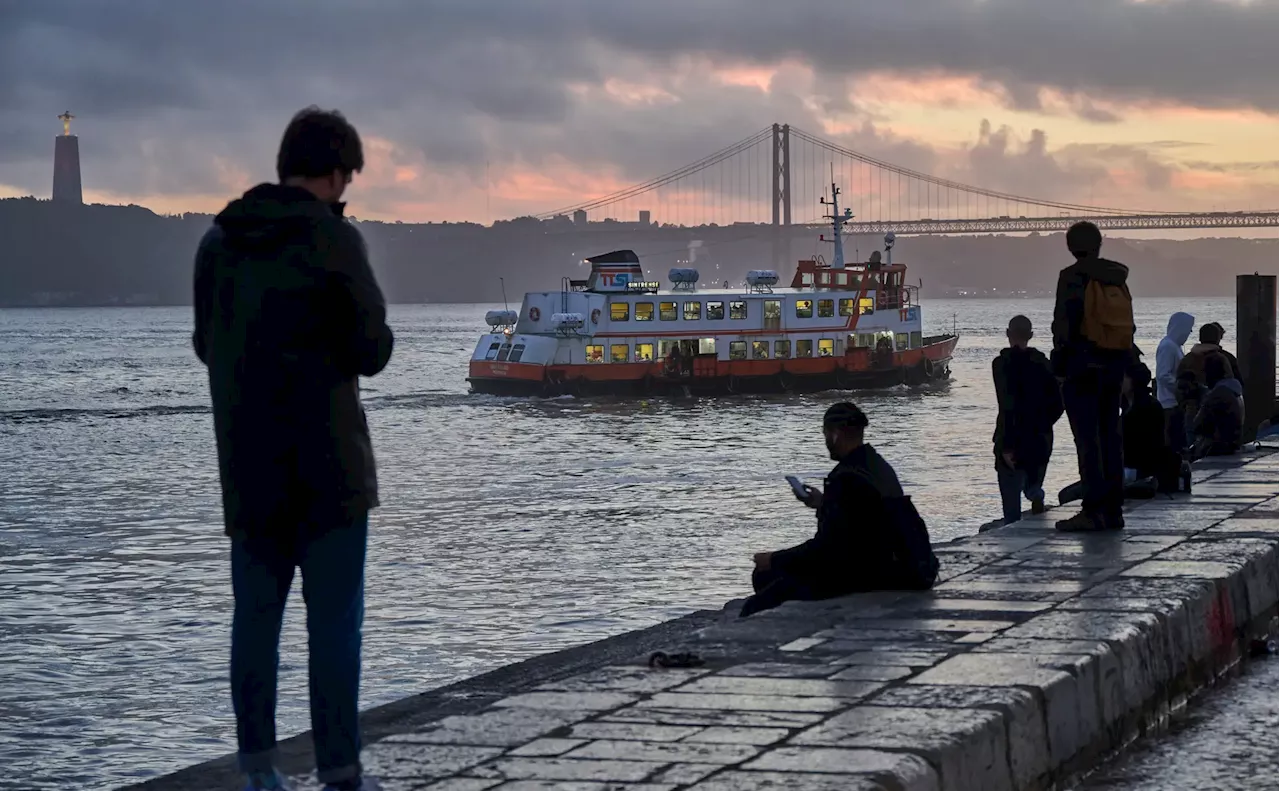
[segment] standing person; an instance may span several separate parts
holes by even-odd
[[[1021,520],[1023,495],[1031,502],[1033,514],[1043,513],[1045,494],[1043,484],[1053,446],[1053,426],[1063,413],[1062,395],[1049,361],[1039,350],[1028,346],[1034,335],[1031,320],[1019,314],[1010,320],[1006,333],[1009,344],[992,363],[993,378],[999,406],[996,429],[993,437],[996,472],[1002,500],[1004,522],[1008,524]]]
[[[1166,335],[1158,344],[1156,356],[1156,396],[1166,413],[1166,423],[1170,444],[1174,449],[1180,451],[1186,447],[1186,431],[1179,407],[1177,376],[1179,366],[1184,356],[1182,347],[1189,337],[1194,325],[1194,316],[1184,312],[1175,312],[1169,318]]]
[[[1052,365],[1063,386],[1064,406],[1073,432],[1084,491],[1082,512],[1057,524],[1057,529],[1070,532],[1118,529],[1124,526],[1122,511],[1124,479],[1120,425],[1120,399],[1124,371],[1135,356],[1132,300],[1127,284],[1128,267],[1100,257],[1102,237],[1098,228],[1090,222],[1078,222],[1069,229],[1066,238],[1068,248],[1077,261],[1060,272],[1056,292],[1054,315]]]
[[[276,161],[279,183],[257,185],[225,208],[200,243],[195,266],[195,352],[208,368],[234,599],[230,672],[240,765],[253,791],[288,787],[274,766],[278,646],[285,604],[296,568],[300,568],[307,613],[311,723],[319,777],[327,791],[372,791],[378,784],[361,773],[358,707],[365,560],[369,510],[379,505],[372,444],[360,398],[359,377],[376,375],[388,364],[393,345],[384,299],[370,268],[360,233],[343,218],[342,194],[364,162],[359,134],[340,114],[311,107],[296,114],[285,131]]]

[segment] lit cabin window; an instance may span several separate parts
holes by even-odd
[[[834,300],[828,299],[823,299],[818,301],[818,315],[822,318],[827,318],[834,317],[835,313],[835,305]]]
[[[512,348],[508,360],[510,362],[519,362],[522,358],[524,352],[526,348],[526,344],[515,344]]]
[[[813,300],[797,300],[795,309],[797,318],[808,319],[813,317]]]
[[[752,344],[752,359],[769,359],[769,341],[754,341]]]
[[[603,345],[589,345],[585,346],[586,363],[602,363],[605,361],[604,354],[604,349]]]
[[[706,311],[706,318],[709,320],[720,320],[724,319],[725,312],[724,307],[724,302],[720,301],[708,301]]]
[[[875,297],[862,297],[859,302],[860,310],[860,315],[870,315],[875,313]]]
[[[875,346],[875,337],[874,333],[859,333],[856,337],[856,346],[870,348]]]
[[[497,356],[501,344],[497,342],[490,343],[490,345],[485,355],[485,360],[494,360]]]
[[[661,321],[674,321],[678,319],[677,302],[659,302],[659,317]]]
[[[854,306],[855,300],[851,298],[846,298],[844,299],[840,299],[838,304],[839,308],[839,315],[842,317],[854,316]]]
[[[748,309],[746,301],[734,301],[730,303],[730,320],[744,320],[748,318]]]
[[[922,333],[921,331],[913,331],[910,335],[910,344],[912,348],[920,348],[923,346]]]
[[[635,360],[638,362],[651,362],[654,358],[654,345],[651,343],[638,343],[635,348]]]
[[[625,344],[613,344],[610,348],[610,361],[613,363],[625,363],[629,361],[630,349],[629,345]]]
[[[813,341],[809,339],[796,340],[796,358],[813,358]]]
[[[791,357],[791,342],[787,340],[779,340],[774,342],[774,357],[778,359],[786,359]]]
[[[673,347],[678,347],[679,342],[674,340],[661,340],[659,342],[658,349],[659,357],[666,359],[669,355]]]
[[[698,354],[702,355],[716,355],[716,338],[703,338],[698,340],[699,348]]]
[[[626,302],[612,302],[610,305],[610,320],[618,322],[628,321],[630,317],[630,304]]]
[[[898,351],[906,350],[908,348],[909,338],[908,333],[895,333],[895,344]]]
[[[685,302],[683,305],[683,314],[684,320],[692,321],[696,321],[701,319],[702,312],[701,307],[701,302]]]
[[[832,339],[825,338],[819,340],[818,345],[819,357],[830,357],[834,355],[834,340]]]
[[[730,341],[729,360],[743,360],[747,359],[747,345],[745,341]]]
[[[635,305],[635,321],[652,321],[654,318],[654,304],[651,302],[640,302]]]
[[[496,360],[500,362],[507,361],[511,350],[511,343],[506,343],[501,346]]]

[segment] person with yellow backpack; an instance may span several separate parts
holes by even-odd
[[[1053,325],[1052,369],[1062,384],[1065,410],[1073,433],[1084,491],[1082,512],[1057,523],[1056,528],[1069,533],[1120,529],[1125,526],[1122,512],[1124,477],[1120,415],[1122,381],[1128,365],[1137,358],[1132,300],[1127,284],[1128,267],[1100,256],[1103,235],[1093,222],[1077,222],[1066,232],[1067,247],[1077,261],[1061,271],[1057,284]]]

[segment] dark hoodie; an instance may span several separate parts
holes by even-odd
[[[1090,281],[1097,281],[1104,285],[1127,286],[1128,268],[1123,264],[1099,257],[1087,257],[1061,270],[1057,284],[1052,332],[1053,336],[1052,365],[1055,375],[1062,377],[1074,377],[1088,368],[1099,367],[1120,368],[1129,363],[1136,353],[1098,349],[1085,337],[1082,330],[1085,291]]]
[[[1245,409],[1242,384],[1236,378],[1225,378],[1218,381],[1205,396],[1193,423],[1193,431],[1197,438],[1196,447],[1196,457],[1210,455],[1228,455],[1237,452],[1244,441],[1243,432]]]
[[[1060,388],[1051,370],[1049,360],[1037,349],[1006,348],[993,360],[992,369],[999,409],[993,440],[997,464],[1002,465],[1004,452],[1013,452],[1017,469],[1032,469],[1047,464],[1051,456],[1053,443],[1053,426],[1063,413],[1063,402]]]
[[[239,538],[264,537],[283,542],[348,524],[379,504],[374,459],[357,377],[379,374],[390,358],[394,338],[386,323],[385,300],[373,276],[359,232],[342,218],[342,206],[323,203],[305,189],[263,183],[227,206],[201,241],[196,257],[194,290],[196,355],[208,366],[227,534]]]

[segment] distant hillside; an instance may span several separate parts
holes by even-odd
[[[373,265],[390,300],[402,303],[500,301],[502,277],[512,299],[529,290],[557,289],[563,276],[581,276],[581,258],[619,248],[635,249],[654,279],[665,279],[668,270],[690,256],[706,283],[740,282],[749,269],[773,268],[773,228],[756,225],[645,228],[629,223],[593,223],[583,228],[564,222],[521,219],[485,227],[473,224],[357,223],[369,244]],[[0,200],[0,305],[189,304],[192,260],[196,244],[211,222],[210,215],[162,216],[139,206],[66,206],[29,198]],[[926,295],[938,296],[950,289],[1052,290],[1057,270],[1067,262],[1061,234],[1025,236],[903,237],[895,249],[895,259],[910,264],[912,279],[923,279]],[[1111,239],[1104,253],[1131,266],[1131,285],[1136,296],[1227,296],[1234,293],[1234,274],[1276,270],[1278,240],[1214,239],[1187,241]],[[796,259],[830,251],[811,233],[796,229],[784,258],[783,277],[789,279]],[[848,257],[865,257],[879,240],[861,237],[850,241]]]

